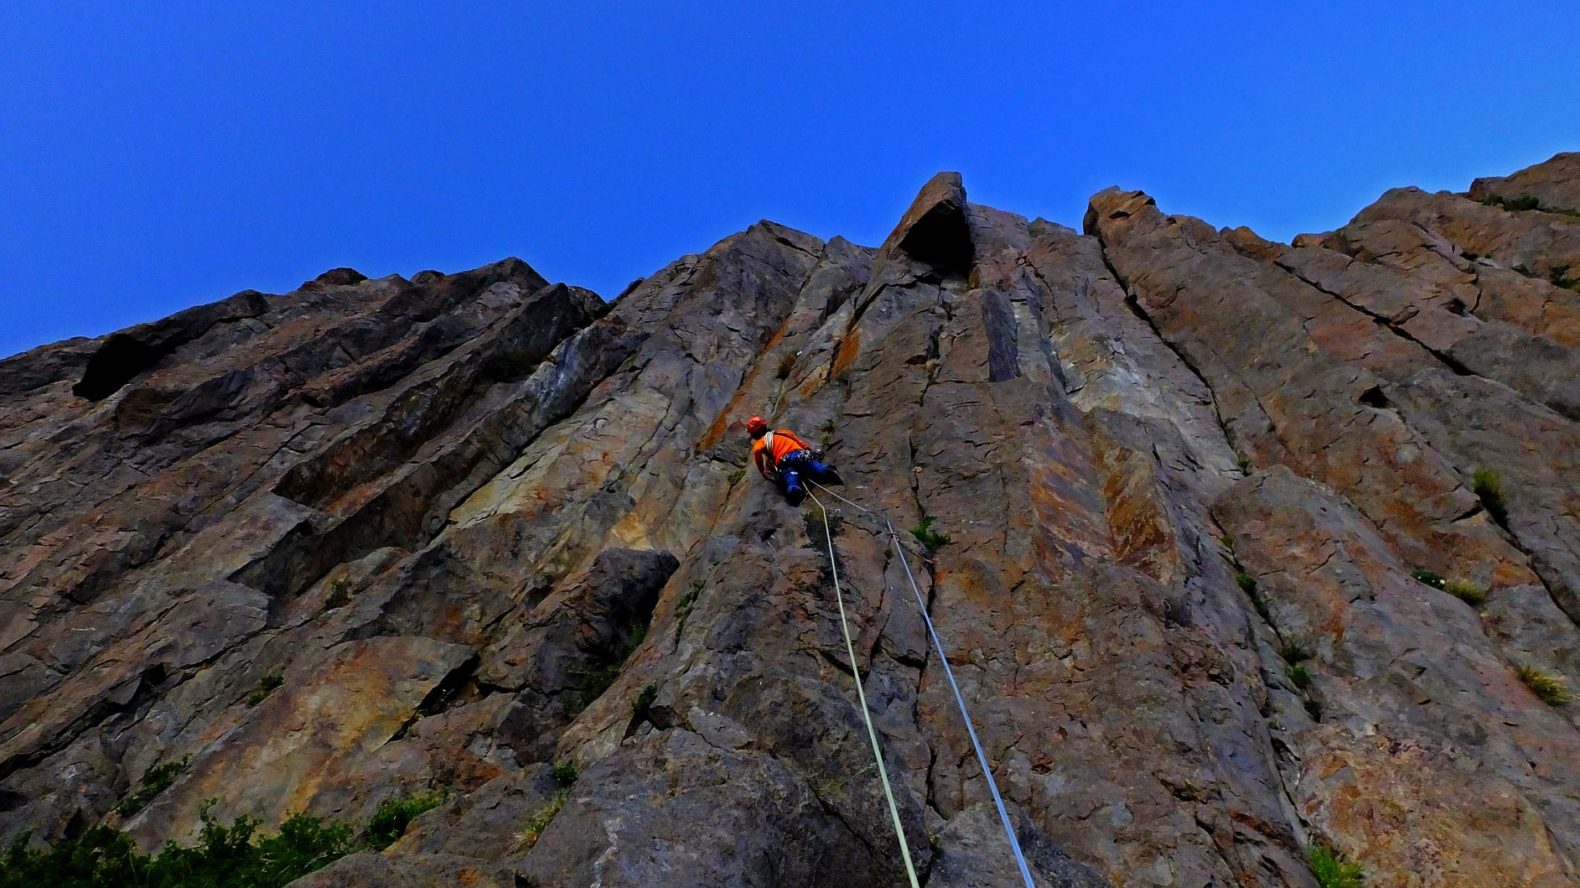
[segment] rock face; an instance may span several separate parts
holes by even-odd
[[[764,221],[645,279],[611,305],[511,260],[462,274],[371,280],[339,268],[282,297],[250,292],[96,340],[61,342],[0,363],[0,835],[54,839],[106,821],[148,847],[193,837],[206,801],[221,820],[247,813],[273,825],[295,810],[354,822],[402,793],[442,789],[448,797],[383,854],[358,853],[300,881],[304,885],[890,886],[904,876],[850,676],[818,508],[791,509],[748,468],[744,418],[761,412],[825,445],[866,512],[835,502],[833,543],[861,671],[910,847],[929,886],[1019,885],[987,788],[881,517],[907,529],[927,518],[950,539],[933,550],[899,533],[1041,886],[1315,886],[1307,852],[1324,845],[1363,864],[1371,886],[1580,885],[1580,706],[1545,703],[1519,676],[1532,669],[1580,685],[1580,154],[1454,193],[1393,190],[1341,230],[1280,244],[1161,212],[1146,194],[1108,190],[1092,198],[1083,233],[971,204],[958,175],[936,176],[878,249],[819,239]],[[181,770],[140,807],[117,804],[172,766]],[[567,790],[549,772],[556,762],[580,769]]]

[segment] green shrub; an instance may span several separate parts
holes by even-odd
[[[531,849],[566,803],[569,793],[569,789],[562,789],[550,798],[549,802],[527,821],[517,838],[525,849]]]
[[[931,516],[923,515],[916,526],[909,531],[930,553],[951,542],[951,537],[946,533],[932,529],[936,520]]]
[[[1273,620],[1269,607],[1264,597],[1260,594],[1258,584],[1254,577],[1242,570],[1236,574],[1235,579],[1237,586],[1251,599],[1254,609],[1263,620],[1271,624]]]
[[[258,687],[248,695],[246,702],[249,707],[258,705],[274,690],[283,685],[283,675],[279,673],[272,673],[261,678]]]
[[[1535,667],[1523,665],[1516,668],[1516,673],[1522,682],[1545,703],[1551,706],[1560,706],[1569,702],[1572,698],[1562,678]]]
[[[1323,716],[1324,709],[1322,703],[1318,700],[1310,696],[1303,698],[1303,704],[1309,716],[1315,721],[1321,721]]]
[[[202,828],[198,845],[186,849],[169,842],[155,856],[142,855],[123,833],[100,825],[43,849],[29,849],[26,834],[11,845],[0,866],[0,888],[95,888],[99,886],[149,886],[153,888],[217,888],[221,886],[247,886],[251,888],[279,888],[355,850],[352,827],[327,823],[303,812],[288,818],[275,835],[257,837],[257,821],[243,816],[228,827],[218,824],[209,813],[212,801],[201,810]]]
[[[1483,205],[1496,206],[1512,211],[1526,211],[1540,209],[1540,200],[1533,195],[1526,194],[1512,199],[1493,194],[1482,200]]]
[[[1293,685],[1298,689],[1303,691],[1309,689],[1312,684],[1312,679],[1310,673],[1303,664],[1295,664],[1286,667],[1286,673]]]
[[[701,581],[694,581],[686,591],[676,600],[675,613],[677,618],[683,626],[697,600],[705,588],[705,584]]]
[[[1482,468],[1474,471],[1472,477],[1472,490],[1477,495],[1488,512],[1499,525],[1506,526],[1508,517],[1499,479],[1494,471]]]
[[[122,817],[131,817],[171,785],[190,760],[190,756],[184,756],[180,759],[168,762],[149,769],[140,780],[137,790],[120,800],[115,809]]]
[[[1444,589],[1446,585],[1446,579],[1437,573],[1428,569],[1416,569],[1411,571],[1411,577],[1419,582],[1437,589]]]
[[[1314,845],[1308,855],[1308,863],[1320,888],[1364,888],[1363,871],[1359,864],[1348,860],[1342,855],[1323,845]]]
[[[551,773],[552,778],[562,786],[567,787],[575,783],[579,776],[578,768],[572,763],[557,763],[552,766]]]
[[[331,585],[330,593],[325,602],[325,609],[333,609],[341,607],[347,604],[350,598],[350,584],[346,579],[342,578],[334,581]]]
[[[363,838],[367,846],[376,850],[382,850],[402,836],[412,820],[443,803],[445,797],[439,792],[426,792],[387,799],[380,804],[364,829]]]
[[[645,639],[648,629],[648,624],[637,618],[625,627],[626,640],[614,654],[590,665],[582,675],[576,691],[564,699],[565,714],[572,718],[603,695],[618,677],[627,659]]]
[[[1445,591],[1474,607],[1479,607],[1487,601],[1488,593],[1486,589],[1472,582],[1461,579],[1447,580],[1443,587]]]
[[[658,689],[655,684],[646,684],[633,702],[632,707],[634,718],[645,719],[656,697]]]
[[[1288,664],[1297,664],[1311,658],[1312,653],[1295,642],[1286,642],[1280,647],[1279,654]]]

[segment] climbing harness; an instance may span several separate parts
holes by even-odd
[[[812,498],[823,518],[831,570],[841,624],[852,674],[856,687],[861,710],[881,780],[884,793],[899,843],[906,872],[912,888],[920,888],[920,883],[917,876],[885,764],[867,703],[843,603],[827,510],[814,494]]]
[[[924,620],[937,657],[944,670],[1010,845],[1026,888],[1036,888],[1012,823],[950,665],[941,640],[911,570],[897,531],[887,517],[866,508],[815,482],[807,481],[810,486],[884,523],[886,533],[903,567],[917,606]],[[913,886],[915,881],[908,850],[878,746],[859,677],[856,677],[858,692],[887,796]],[[834,559],[832,541],[827,512],[814,494],[812,498],[822,512],[831,565]],[[834,575],[842,626],[846,626],[836,570]],[[847,647],[851,652],[852,674],[856,675],[855,659],[847,626],[845,633]]]

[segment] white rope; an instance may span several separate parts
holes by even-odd
[[[920,883],[916,873],[900,816],[866,699],[847,620],[839,581],[827,511],[816,496],[811,496],[822,514],[831,569],[841,625],[862,714],[871,745],[908,878],[912,888],[920,888]]]
[[[939,661],[944,670],[983,773],[988,783],[990,792],[1026,888],[1036,888],[1011,820],[1008,814],[989,763],[978,737],[939,636],[910,568],[897,532],[888,519],[845,498],[821,485],[808,482],[839,500],[867,514],[883,520],[892,544],[900,559],[917,605],[926,625]],[[827,529],[827,516],[825,511],[824,520]]]

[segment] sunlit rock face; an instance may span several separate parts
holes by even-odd
[[[251,292],[95,340],[69,340],[0,363],[0,835],[56,839],[104,821],[148,847],[193,838],[208,799],[219,820],[250,814],[271,827],[295,810],[356,823],[389,798],[432,789],[447,797],[386,851],[348,856],[300,884],[892,886],[903,869],[849,671],[820,509],[790,507],[749,468],[744,419],[758,412],[824,446],[862,510],[829,499],[832,541],[861,675],[917,870],[934,887],[1020,884],[1014,860],[884,520],[898,530],[1036,877],[1046,886],[1314,886],[1307,853],[1329,847],[1364,865],[1369,885],[1571,886],[1580,875],[1580,706],[1544,702],[1520,673],[1580,684],[1580,154],[1563,156],[1459,194],[1393,190],[1340,230],[1281,243],[1162,212],[1146,194],[1111,189],[1092,197],[1082,232],[972,204],[958,175],[937,175],[876,249],[761,223],[661,269],[610,304],[510,260],[468,272],[373,279],[339,268],[282,297]],[[138,810],[115,810],[155,767],[185,762]],[[947,541],[912,536],[925,517]],[[580,772],[567,790],[553,764]]]

